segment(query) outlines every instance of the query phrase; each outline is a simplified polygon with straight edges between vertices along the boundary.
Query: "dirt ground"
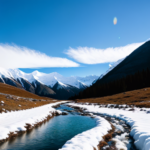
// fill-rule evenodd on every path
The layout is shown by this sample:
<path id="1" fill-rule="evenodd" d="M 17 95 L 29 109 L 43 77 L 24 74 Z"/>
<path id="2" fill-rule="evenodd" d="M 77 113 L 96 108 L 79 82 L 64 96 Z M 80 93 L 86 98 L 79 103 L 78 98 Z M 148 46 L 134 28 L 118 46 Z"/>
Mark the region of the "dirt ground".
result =
<path id="1" fill-rule="evenodd" d="M 0 93 L 3 93 L 1 94 L 0 95 L 0 112 L 7 112 L 13 110 L 19 110 L 28 109 L 40 106 L 51 103 L 58 102 L 58 100 L 56 100 L 49 98 L 45 97 L 41 97 L 37 95 L 33 94 L 22 89 L 16 88 L 16 87 L 1 83 L 0 84 Z M 7 95 L 4 95 L 2 94 L 6 94 Z"/>

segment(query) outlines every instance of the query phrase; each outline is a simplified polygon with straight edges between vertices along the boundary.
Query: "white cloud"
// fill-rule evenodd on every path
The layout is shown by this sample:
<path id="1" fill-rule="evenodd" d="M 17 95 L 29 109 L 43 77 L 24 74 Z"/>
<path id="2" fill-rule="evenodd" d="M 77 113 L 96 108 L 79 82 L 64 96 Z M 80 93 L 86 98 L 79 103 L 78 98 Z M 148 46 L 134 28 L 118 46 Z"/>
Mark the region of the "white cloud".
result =
<path id="1" fill-rule="evenodd" d="M 0 45 L 0 67 L 7 68 L 29 68 L 46 67 L 77 67 L 80 65 L 72 61 L 65 58 L 55 57 L 51 57 L 43 53 L 33 50 L 29 49 L 25 47 L 20 47 L 15 45 L 1 44 Z"/>
<path id="2" fill-rule="evenodd" d="M 135 50 L 137 48 L 145 42 L 140 42 L 142 43 L 135 43 L 120 47 L 116 47 L 114 48 L 112 47 L 104 49 L 98 49 L 91 47 L 79 47 L 75 49 L 70 47 L 65 53 L 70 57 L 81 63 L 88 64 L 94 64 L 105 63 L 114 62 L 120 59 L 125 57 Z"/>

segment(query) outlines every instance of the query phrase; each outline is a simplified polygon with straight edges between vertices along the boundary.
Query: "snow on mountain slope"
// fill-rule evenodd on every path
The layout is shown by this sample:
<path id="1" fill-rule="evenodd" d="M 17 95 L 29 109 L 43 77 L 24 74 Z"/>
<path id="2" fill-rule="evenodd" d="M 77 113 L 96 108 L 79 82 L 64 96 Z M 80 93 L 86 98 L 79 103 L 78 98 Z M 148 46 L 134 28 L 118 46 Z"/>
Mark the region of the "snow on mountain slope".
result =
<path id="1" fill-rule="evenodd" d="M 35 71 L 31 73 L 34 77 L 34 78 L 38 80 L 44 84 L 49 86 L 52 87 L 58 82 L 60 82 L 64 84 L 66 84 L 77 87 L 78 88 L 80 88 L 84 86 L 90 86 L 94 80 L 98 78 L 99 77 L 95 75 L 83 77 L 65 77 L 60 74 L 56 72 L 50 73 L 49 74 L 38 72 L 40 71 Z"/>
<path id="2" fill-rule="evenodd" d="M 92 85 L 90 84 L 94 81 L 93 80 L 98 78 L 98 76 L 94 76 L 82 77 L 65 77 L 60 74 L 56 72 L 50 73 L 49 74 L 38 72 L 40 71 L 35 71 L 31 73 L 34 78 L 44 84 L 48 86 L 52 87 L 58 82 L 62 82 L 60 83 L 66 84 L 77 87 L 78 88 L 82 88 L 83 86 L 87 86 Z M 24 78 L 28 79 L 29 82 L 29 73 L 27 77 L 27 75 L 25 76 L 24 74 Z"/>
<path id="3" fill-rule="evenodd" d="M 30 82 L 31 83 L 35 81 L 35 77 L 31 74 L 25 73 L 22 71 L 18 69 L 8 69 L 8 70 L 12 76 L 13 78 L 17 80 L 17 79 L 22 78 Z"/>
<path id="4" fill-rule="evenodd" d="M 19 81 L 21 77 L 22 78 L 29 81 L 30 82 L 34 81 L 35 80 L 33 75 L 31 74 L 29 74 L 25 73 L 18 69 L 8 69 L 0 68 L 0 77 L 6 77 L 12 79 L 12 78 L 16 80 L 19 79 Z"/>
<path id="5" fill-rule="evenodd" d="M 11 73 L 7 70 L 3 68 L 0 67 L 0 77 L 4 76 L 8 78 L 12 78 L 12 77 Z"/>
<path id="6" fill-rule="evenodd" d="M 98 76 L 94 75 L 89 75 L 91 76 L 81 77 L 75 77 L 77 80 L 83 83 L 85 84 L 83 85 L 90 86 L 95 79 L 98 79 Z"/>
<path id="7" fill-rule="evenodd" d="M 62 82 L 58 82 L 57 91 L 58 89 L 67 88 L 67 85 L 63 84 Z"/>
<path id="8" fill-rule="evenodd" d="M 44 84 L 49 86 L 52 87 L 53 87 L 58 81 L 63 82 L 57 79 L 62 79 L 60 78 L 64 77 L 56 72 L 50 73 L 49 74 L 38 72 L 40 71 L 35 71 L 31 73 L 34 77 L 34 78 L 38 80 Z"/>
<path id="9" fill-rule="evenodd" d="M 80 85 L 79 82 L 81 82 L 72 77 L 65 77 L 61 75 L 56 72 L 51 73 L 47 74 L 36 71 L 35 71 L 31 74 L 33 74 L 33 76 L 44 84 L 49 86 L 52 87 L 58 82 L 60 82 L 66 84 L 67 84 L 78 87 L 79 88 L 80 88 L 79 85 Z"/>

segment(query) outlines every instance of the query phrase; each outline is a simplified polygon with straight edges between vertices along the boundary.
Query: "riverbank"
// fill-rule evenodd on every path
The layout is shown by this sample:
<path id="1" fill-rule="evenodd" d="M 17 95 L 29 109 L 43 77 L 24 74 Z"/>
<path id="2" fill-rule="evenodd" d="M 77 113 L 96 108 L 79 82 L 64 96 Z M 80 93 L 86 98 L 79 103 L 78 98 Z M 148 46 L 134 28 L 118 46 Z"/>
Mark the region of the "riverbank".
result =
<path id="1" fill-rule="evenodd" d="M 0 123 L 1 121 L 0 128 L 0 133 L 1 131 L 0 138 L 0 142 L 4 142 L 11 138 L 12 138 L 16 136 L 21 133 L 25 132 L 28 130 L 30 130 L 56 115 L 61 115 L 62 113 L 62 112 L 51 107 L 58 105 L 62 103 L 66 103 L 66 101 L 60 101 L 62 102 L 58 102 L 49 104 L 34 108 L 25 110 L 22 110 L 5 113 L 0 114 Z"/>
<path id="2" fill-rule="evenodd" d="M 126 108 L 126 105 L 122 105 L 122 107 L 118 108 L 111 107 L 109 108 L 110 105 L 103 107 L 105 105 L 89 104 L 90 103 L 83 104 L 71 103 L 70 106 L 78 107 L 84 110 L 85 112 L 90 113 L 101 114 L 112 117 L 122 120 L 131 127 L 131 131 L 130 134 L 133 138 L 135 141 L 134 143 L 137 149 L 143 150 L 149 150 L 150 144 L 150 125 L 149 127 L 150 120 L 150 116 L 149 112 L 150 112 L 147 108 L 141 110 L 140 108 Z M 142 111 L 145 110 L 147 111 Z"/>

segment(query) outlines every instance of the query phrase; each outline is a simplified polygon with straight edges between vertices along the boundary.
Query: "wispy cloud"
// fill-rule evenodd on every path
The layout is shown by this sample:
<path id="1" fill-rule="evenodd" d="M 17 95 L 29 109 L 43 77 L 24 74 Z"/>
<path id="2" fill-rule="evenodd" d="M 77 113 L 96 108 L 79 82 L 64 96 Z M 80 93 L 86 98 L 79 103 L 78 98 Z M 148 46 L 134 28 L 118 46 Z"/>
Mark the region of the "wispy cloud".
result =
<path id="1" fill-rule="evenodd" d="M 29 68 L 46 67 L 78 67 L 79 65 L 79 64 L 68 59 L 64 58 L 56 57 L 52 57 L 38 51 L 32 50 L 28 48 L 24 47 L 20 47 L 16 45 L 2 44 L 0 44 L 0 67 L 9 68 Z"/>
<path id="2" fill-rule="evenodd" d="M 86 64 L 94 64 L 105 63 L 114 62 L 120 59 L 125 57 L 135 50 L 137 48 L 145 42 L 140 42 L 142 43 L 135 43 L 120 47 L 116 47 L 114 48 L 112 47 L 104 49 L 98 49 L 91 47 L 79 47 L 75 49 L 70 47 L 65 53 L 70 57 L 74 59 L 78 62 Z"/>

